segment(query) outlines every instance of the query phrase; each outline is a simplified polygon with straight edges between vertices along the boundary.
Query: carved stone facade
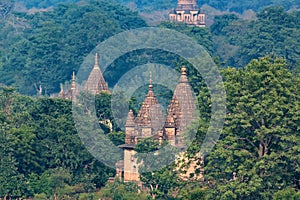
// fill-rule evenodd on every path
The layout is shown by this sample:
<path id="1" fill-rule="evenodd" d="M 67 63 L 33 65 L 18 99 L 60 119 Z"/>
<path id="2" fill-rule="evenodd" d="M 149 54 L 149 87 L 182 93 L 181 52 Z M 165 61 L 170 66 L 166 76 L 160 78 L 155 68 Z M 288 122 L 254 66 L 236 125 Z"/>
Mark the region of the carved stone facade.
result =
<path id="1" fill-rule="evenodd" d="M 146 138 L 152 137 L 155 140 L 161 142 L 166 139 L 172 145 L 178 147 L 183 147 L 183 134 L 196 118 L 194 113 L 197 109 L 194 100 L 193 94 L 186 75 L 186 68 L 183 67 L 180 79 L 176 87 L 171 101 L 168 107 L 166 120 L 164 120 L 163 112 L 153 91 L 152 79 L 150 77 L 149 91 L 135 119 L 134 115 L 131 109 L 129 112 L 125 126 L 125 144 L 118 146 L 124 149 L 124 160 L 120 161 L 116 164 L 117 172 L 117 176 L 126 182 L 131 181 L 139 182 L 139 176 L 137 158 L 135 158 L 136 151 L 134 149 L 138 142 Z M 183 178 L 195 172 L 195 168 L 198 161 L 192 161 L 190 164 L 190 168 L 186 170 L 186 174 L 181 174 Z M 184 153 L 177 158 L 180 159 L 184 158 Z"/>
<path id="2" fill-rule="evenodd" d="M 196 0 L 178 0 L 178 4 L 175 10 L 174 8 L 169 14 L 169 20 L 173 22 L 181 22 L 186 23 L 186 24 L 195 26 L 204 27 L 206 26 L 206 22 L 205 18 L 206 18 L 205 14 L 198 6 L 196 2 Z"/>

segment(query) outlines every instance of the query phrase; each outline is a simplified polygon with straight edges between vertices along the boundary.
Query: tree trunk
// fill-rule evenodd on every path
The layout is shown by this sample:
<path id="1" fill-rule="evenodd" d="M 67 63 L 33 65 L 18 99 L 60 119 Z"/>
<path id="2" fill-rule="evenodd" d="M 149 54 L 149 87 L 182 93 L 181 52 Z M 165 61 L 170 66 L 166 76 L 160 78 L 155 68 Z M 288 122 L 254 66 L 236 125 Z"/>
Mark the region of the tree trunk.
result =
<path id="1" fill-rule="evenodd" d="M 258 153 L 260 159 L 264 154 L 264 146 L 262 141 L 260 141 Z"/>
<path id="2" fill-rule="evenodd" d="M 156 199 L 156 194 L 152 194 L 152 199 Z"/>
<path id="3" fill-rule="evenodd" d="M 54 200 L 57 200 L 56 190 L 54 193 Z"/>

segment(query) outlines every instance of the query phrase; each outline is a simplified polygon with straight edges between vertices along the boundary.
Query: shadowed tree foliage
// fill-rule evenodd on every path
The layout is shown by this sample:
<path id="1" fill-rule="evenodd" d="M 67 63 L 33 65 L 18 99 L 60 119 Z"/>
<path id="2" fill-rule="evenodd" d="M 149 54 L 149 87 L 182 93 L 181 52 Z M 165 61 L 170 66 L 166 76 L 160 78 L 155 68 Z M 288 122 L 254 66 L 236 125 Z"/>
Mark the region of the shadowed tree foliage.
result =
<path id="1" fill-rule="evenodd" d="M 213 38 L 216 51 L 224 62 L 228 65 L 236 67 L 243 67 L 253 59 L 257 59 L 267 55 L 277 57 L 284 57 L 288 62 L 291 69 L 297 68 L 300 61 L 299 37 L 300 31 L 300 24 L 298 19 L 300 15 L 300 11 L 286 12 L 283 7 L 268 7 L 257 13 L 257 19 L 252 21 L 238 19 L 235 15 L 230 15 L 218 16 L 215 18 L 215 22 L 210 28 L 214 35 Z"/>
<path id="2" fill-rule="evenodd" d="M 272 197 L 273 193 L 283 188 L 291 187 L 295 189 L 299 187 L 298 183 L 299 177 L 299 124 L 300 120 L 299 89 L 299 77 L 295 77 L 286 67 L 287 65 L 285 60 L 281 58 L 272 59 L 269 57 L 265 57 L 259 60 L 253 60 L 246 66 L 244 70 L 240 69 L 228 68 L 223 70 L 224 79 L 227 92 L 227 118 L 223 133 L 214 151 L 208 156 L 205 171 L 206 169 L 207 178 L 213 197 L 219 199 L 251 199 L 255 198 L 268 199 Z"/>
<path id="3" fill-rule="evenodd" d="M 0 82 L 10 85 L 15 85 L 19 91 L 26 94 L 35 95 L 41 84 L 43 91 L 41 93 L 49 95 L 54 92 L 58 92 L 60 83 L 69 81 L 73 70 L 77 71 L 85 56 L 101 42 L 113 35 L 125 30 L 146 26 L 145 22 L 135 13 L 126 8 L 110 2 L 93 0 L 83 4 L 62 4 L 56 7 L 51 11 L 29 15 L 30 14 L 18 14 L 18 18 L 25 20 L 29 26 L 25 29 L 22 37 L 7 48 L 5 54 L 2 59 L 0 74 L 1 74 Z"/>

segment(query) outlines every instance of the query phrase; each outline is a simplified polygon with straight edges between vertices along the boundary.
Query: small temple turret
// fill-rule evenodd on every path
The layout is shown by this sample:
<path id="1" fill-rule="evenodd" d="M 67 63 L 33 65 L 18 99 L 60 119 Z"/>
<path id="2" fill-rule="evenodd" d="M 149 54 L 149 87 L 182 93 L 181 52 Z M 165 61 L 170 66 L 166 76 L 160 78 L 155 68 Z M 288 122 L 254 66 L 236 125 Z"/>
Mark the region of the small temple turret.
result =
<path id="1" fill-rule="evenodd" d="M 123 148 L 124 152 L 124 160 L 122 160 L 116 163 L 116 168 L 117 176 L 125 181 L 125 182 L 130 181 L 134 181 L 139 182 L 139 174 L 138 169 L 137 158 L 135 158 L 136 151 L 134 149 L 138 141 L 137 138 L 136 126 L 134 118 L 134 115 L 132 110 L 130 110 L 128 114 L 125 126 L 125 144 L 118 146 L 121 148 Z M 124 172 L 122 176 L 122 171 Z"/>
<path id="2" fill-rule="evenodd" d="M 132 110 L 130 110 L 128 114 L 125 126 L 125 143 L 128 144 L 136 144 L 137 142 L 136 125 L 134 119 L 134 115 Z"/>
<path id="3" fill-rule="evenodd" d="M 65 90 L 65 86 L 62 84 L 60 84 L 60 91 L 58 95 L 58 98 L 68 99 L 71 100 L 74 94 L 75 95 L 77 91 L 77 85 L 75 81 L 76 81 L 76 78 L 74 70 L 72 74 L 71 86 L 67 87 L 68 88 L 70 89 Z"/>

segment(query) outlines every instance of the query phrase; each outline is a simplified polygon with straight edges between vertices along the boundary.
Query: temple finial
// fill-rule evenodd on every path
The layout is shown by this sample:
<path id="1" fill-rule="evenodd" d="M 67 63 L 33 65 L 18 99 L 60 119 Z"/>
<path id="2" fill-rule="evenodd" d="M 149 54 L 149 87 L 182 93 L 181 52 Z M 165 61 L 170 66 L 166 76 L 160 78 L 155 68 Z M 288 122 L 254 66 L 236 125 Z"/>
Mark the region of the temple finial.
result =
<path id="1" fill-rule="evenodd" d="M 72 81 L 75 81 L 75 71 L 73 71 L 72 76 Z"/>
<path id="2" fill-rule="evenodd" d="M 184 65 L 181 69 L 182 75 L 186 75 L 186 67 Z"/>
<path id="3" fill-rule="evenodd" d="M 153 87 L 152 80 L 152 72 L 150 72 L 150 76 L 149 85 L 149 89 L 151 89 L 151 91 Z"/>
<path id="4" fill-rule="evenodd" d="M 71 90 L 75 90 L 76 87 L 75 78 L 76 80 L 75 71 L 73 71 L 72 76 L 71 89 Z"/>
<path id="5" fill-rule="evenodd" d="M 95 59 L 94 64 L 95 62 L 94 67 L 98 67 L 99 66 L 98 61 L 98 53 L 95 54 Z"/>

